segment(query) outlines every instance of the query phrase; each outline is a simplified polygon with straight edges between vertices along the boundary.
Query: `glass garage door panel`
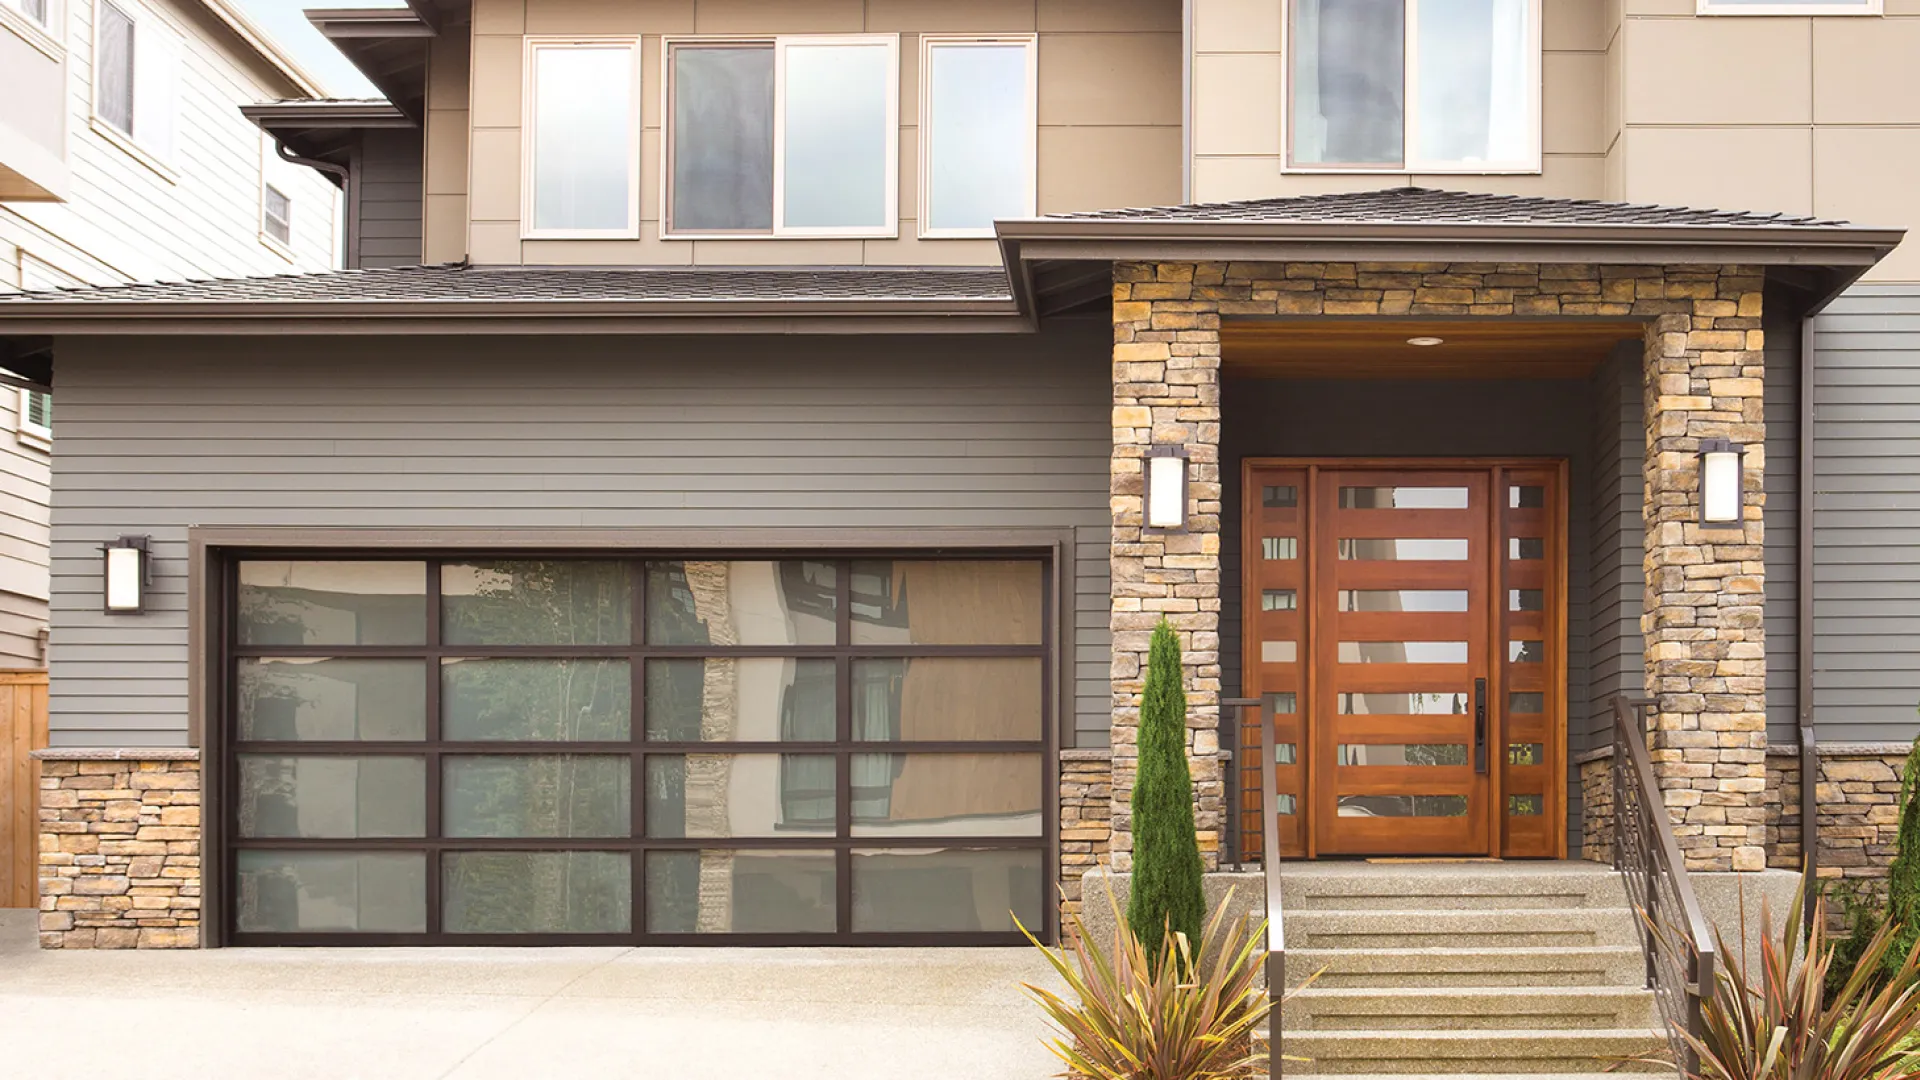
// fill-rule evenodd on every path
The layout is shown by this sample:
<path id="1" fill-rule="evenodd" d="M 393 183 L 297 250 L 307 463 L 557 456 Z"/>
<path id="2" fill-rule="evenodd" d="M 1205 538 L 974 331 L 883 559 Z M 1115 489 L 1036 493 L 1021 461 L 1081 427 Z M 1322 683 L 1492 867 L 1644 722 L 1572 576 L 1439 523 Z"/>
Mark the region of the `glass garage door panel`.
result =
<path id="1" fill-rule="evenodd" d="M 236 944 L 672 943 L 727 936 L 762 944 L 893 942 L 1020 943 L 1010 912 L 1044 930 L 1054 878 L 1045 843 L 1055 800 L 1047 747 L 1054 689 L 1051 568 L 1041 558 L 1004 555 L 923 557 L 663 558 L 472 553 L 443 559 L 328 558 L 239 561 L 232 569 L 227 693 L 230 912 L 221 931 Z"/>

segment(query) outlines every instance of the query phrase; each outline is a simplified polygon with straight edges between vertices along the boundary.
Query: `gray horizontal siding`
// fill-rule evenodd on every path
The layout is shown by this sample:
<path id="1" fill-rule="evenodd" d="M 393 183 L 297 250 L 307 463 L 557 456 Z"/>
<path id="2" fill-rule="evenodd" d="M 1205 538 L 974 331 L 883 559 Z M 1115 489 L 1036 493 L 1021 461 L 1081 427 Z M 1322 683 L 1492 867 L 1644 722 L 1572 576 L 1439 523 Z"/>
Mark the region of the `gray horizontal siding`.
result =
<path id="1" fill-rule="evenodd" d="M 1644 464 L 1646 440 L 1642 390 L 1644 362 L 1641 349 L 1633 342 L 1619 345 L 1590 381 L 1593 402 L 1591 496 L 1588 518 L 1592 558 L 1590 569 L 1589 691 L 1583 716 L 1570 716 L 1570 749 L 1590 749 L 1610 741 L 1612 697 L 1619 695 L 1637 696 L 1645 691 L 1644 645 L 1639 622 L 1644 603 Z"/>
<path id="2" fill-rule="evenodd" d="M 1907 741 L 1920 730 L 1915 711 L 1920 702 L 1920 286 L 1855 286 L 1815 321 L 1815 382 L 1814 721 L 1821 741 Z"/>
<path id="3" fill-rule="evenodd" d="M 373 129 L 363 132 L 357 189 L 359 265 L 363 268 L 418 264 L 422 261 L 423 167 L 421 131 Z"/>
<path id="4" fill-rule="evenodd" d="M 1798 616 L 1799 440 L 1800 320 L 1769 315 L 1765 322 L 1766 338 L 1763 407 L 1766 426 L 1764 488 L 1766 494 L 1764 558 L 1765 580 L 1764 628 L 1766 645 L 1768 741 L 1790 745 L 1798 743 L 1799 620 Z M 1767 310 L 1783 310 L 1784 304 L 1769 295 Z"/>
<path id="5" fill-rule="evenodd" d="M 185 544 L 188 526 L 434 527 L 1037 527 L 1074 529 L 1072 578 L 1074 723 L 1098 746 L 1108 732 L 1107 567 L 1110 407 L 1104 327 L 1079 327 L 1013 338 L 472 339 L 73 340 L 57 343 L 62 398 L 53 513 L 53 737 L 59 745 L 177 745 L 188 739 Z M 111 618 L 100 613 L 99 544 L 125 532 L 153 535 L 156 571 L 148 615 Z"/>

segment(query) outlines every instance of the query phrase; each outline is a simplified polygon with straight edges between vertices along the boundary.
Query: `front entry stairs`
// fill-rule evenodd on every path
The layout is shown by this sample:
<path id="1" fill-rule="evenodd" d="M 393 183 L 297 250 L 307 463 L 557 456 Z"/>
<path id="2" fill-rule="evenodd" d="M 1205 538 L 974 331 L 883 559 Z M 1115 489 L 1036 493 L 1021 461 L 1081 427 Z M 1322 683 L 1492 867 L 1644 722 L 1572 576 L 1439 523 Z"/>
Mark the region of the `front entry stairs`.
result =
<path id="1" fill-rule="evenodd" d="M 1610 1071 L 1675 1074 L 1674 1066 L 1633 1060 L 1664 1055 L 1668 1045 L 1652 992 L 1645 986 L 1645 965 L 1637 924 L 1620 876 L 1606 865 L 1586 862 L 1406 862 L 1288 862 L 1281 867 L 1287 981 L 1293 987 L 1321 974 L 1286 1003 L 1281 1025 L 1285 1075 L 1418 1076 L 1539 1075 L 1590 1080 Z"/>

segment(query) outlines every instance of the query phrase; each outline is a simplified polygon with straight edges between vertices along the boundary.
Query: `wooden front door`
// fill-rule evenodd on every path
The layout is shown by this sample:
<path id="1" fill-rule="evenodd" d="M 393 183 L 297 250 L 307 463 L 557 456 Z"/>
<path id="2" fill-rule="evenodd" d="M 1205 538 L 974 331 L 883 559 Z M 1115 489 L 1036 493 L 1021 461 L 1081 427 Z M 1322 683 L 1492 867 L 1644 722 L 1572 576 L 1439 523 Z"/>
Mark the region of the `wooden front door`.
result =
<path id="1" fill-rule="evenodd" d="M 1354 854 L 1553 856 L 1564 854 L 1564 484 L 1559 463 L 1460 461 L 1249 461 L 1245 465 L 1243 593 L 1246 691 L 1262 702 L 1262 744 L 1275 753 L 1281 856 Z"/>

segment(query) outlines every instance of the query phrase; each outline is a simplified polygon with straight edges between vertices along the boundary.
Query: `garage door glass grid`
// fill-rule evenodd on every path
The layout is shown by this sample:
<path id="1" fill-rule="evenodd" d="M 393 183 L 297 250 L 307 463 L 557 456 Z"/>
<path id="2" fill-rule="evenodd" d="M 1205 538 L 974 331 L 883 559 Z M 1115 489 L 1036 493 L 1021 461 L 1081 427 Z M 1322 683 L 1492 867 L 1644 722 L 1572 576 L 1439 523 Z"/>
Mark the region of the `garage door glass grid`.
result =
<path id="1" fill-rule="evenodd" d="M 1017 942 L 1009 909 L 1031 927 L 1042 926 L 1046 873 L 1049 593 L 1043 561 L 999 559 L 351 559 L 238 561 L 231 571 L 227 710 L 232 750 L 223 778 L 232 836 L 227 847 L 232 939 L 238 943 L 681 941 Z"/>

